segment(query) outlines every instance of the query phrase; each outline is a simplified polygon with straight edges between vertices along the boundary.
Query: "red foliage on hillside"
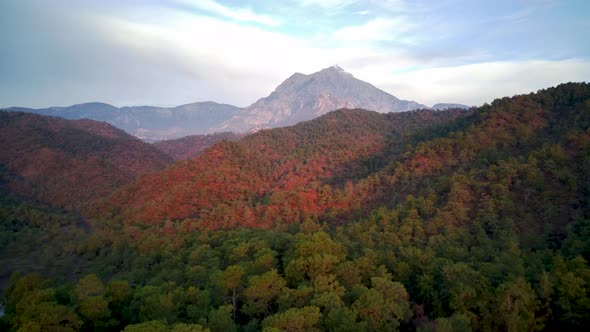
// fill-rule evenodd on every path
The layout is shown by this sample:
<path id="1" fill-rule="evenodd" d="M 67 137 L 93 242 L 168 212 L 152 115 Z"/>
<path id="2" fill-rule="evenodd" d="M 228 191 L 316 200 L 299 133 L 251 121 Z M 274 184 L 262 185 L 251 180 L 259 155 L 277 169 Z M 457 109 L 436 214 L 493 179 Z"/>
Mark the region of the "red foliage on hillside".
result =
<path id="1" fill-rule="evenodd" d="M 78 209 L 99 198 L 107 196 L 117 188 L 132 181 L 140 175 L 162 169 L 173 160 L 148 144 L 147 144 L 106 123 L 89 120 L 72 120 L 15 112 L 0 112 L 0 162 L 4 179 L 10 189 L 16 193 L 67 209 Z"/>
<path id="2" fill-rule="evenodd" d="M 99 215 L 109 211 L 122 212 L 123 219 L 131 223 L 156 223 L 168 219 L 178 220 L 187 219 L 196 221 L 196 227 L 219 228 L 230 228 L 239 226 L 258 227 L 268 227 L 277 223 L 298 221 L 338 214 L 358 208 L 360 203 L 354 196 L 352 183 L 378 170 L 400 154 L 400 149 L 410 142 L 416 132 L 428 136 L 428 131 L 471 113 L 461 110 L 434 112 L 428 110 L 393 114 L 382 114 L 361 110 L 340 110 L 326 115 L 318 119 L 291 127 L 260 131 L 237 142 L 222 142 L 208 149 L 201 157 L 175 165 L 160 173 L 144 176 L 132 185 L 118 192 L 98 208 Z"/>
<path id="3" fill-rule="evenodd" d="M 468 172 L 484 172 L 477 177 L 483 182 L 489 176 L 481 166 L 513 155 L 525 160 L 530 153 L 545 154 L 543 146 L 549 142 L 562 142 L 584 128 L 586 111 L 579 108 L 586 102 L 588 85 L 561 85 L 540 93 L 496 100 L 493 104 L 470 110 L 430 111 L 426 110 L 402 113 L 382 114 L 360 110 L 340 110 L 292 127 L 264 130 L 235 142 L 222 142 L 208 149 L 201 157 L 175 165 L 159 173 L 143 177 L 133 184 L 118 192 L 96 208 L 96 215 L 112 214 L 129 224 L 159 224 L 166 220 L 182 220 L 186 229 L 199 228 L 269 227 L 283 224 L 321 220 L 329 222 L 352 220 L 382 206 L 395 206 L 404 202 L 405 198 L 421 194 L 435 200 L 434 192 L 448 199 L 437 220 L 440 225 L 457 225 L 470 220 L 479 209 L 489 205 L 484 199 L 490 194 L 467 180 L 474 176 Z M 564 188 L 562 198 L 552 200 L 566 206 L 569 195 Z M 562 152 L 577 155 L 576 149 Z"/>

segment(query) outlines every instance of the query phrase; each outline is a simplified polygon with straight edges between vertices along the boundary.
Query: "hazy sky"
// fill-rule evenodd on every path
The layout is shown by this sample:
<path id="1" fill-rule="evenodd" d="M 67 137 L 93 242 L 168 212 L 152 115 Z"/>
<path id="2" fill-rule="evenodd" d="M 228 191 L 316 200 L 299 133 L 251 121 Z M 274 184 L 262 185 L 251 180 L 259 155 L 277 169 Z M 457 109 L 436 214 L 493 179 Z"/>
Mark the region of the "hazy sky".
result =
<path id="1" fill-rule="evenodd" d="M 357 78 L 367 81 L 400 98 L 413 100 L 430 105 L 437 102 L 455 102 L 478 105 L 502 96 L 528 92 L 569 81 L 590 81 L 590 1 L 514 0 L 357 1 L 349 0 L 237 1 L 206 0 L 0 0 L 0 106 L 65 106 L 81 102 L 100 101 L 117 105 L 155 105 L 168 106 L 207 100 L 245 106 L 268 94 L 285 79 L 295 72 L 309 74 L 336 63 Z"/>

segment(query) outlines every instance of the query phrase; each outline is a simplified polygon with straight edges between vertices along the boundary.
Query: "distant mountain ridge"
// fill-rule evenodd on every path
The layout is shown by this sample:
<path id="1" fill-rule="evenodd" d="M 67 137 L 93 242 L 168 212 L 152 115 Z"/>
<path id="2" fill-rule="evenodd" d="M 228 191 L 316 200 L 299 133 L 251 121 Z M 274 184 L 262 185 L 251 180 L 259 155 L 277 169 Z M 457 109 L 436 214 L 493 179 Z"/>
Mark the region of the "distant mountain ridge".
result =
<path id="1" fill-rule="evenodd" d="M 453 109 L 457 108 L 464 109 L 468 109 L 472 107 L 467 105 L 462 104 L 452 103 L 436 103 L 438 104 L 434 104 L 431 108 L 435 110 Z"/>
<path id="2" fill-rule="evenodd" d="M 73 105 L 68 107 L 55 107 L 36 109 L 16 107 L 8 108 L 8 110 L 24 112 L 50 116 L 57 116 L 67 119 L 89 119 L 106 122 L 123 130 L 145 141 L 155 141 L 192 135 L 206 133 L 209 129 L 220 125 L 241 109 L 235 106 L 208 101 L 183 105 L 175 107 L 133 106 L 120 108 L 107 104 L 97 102 Z"/>
<path id="3" fill-rule="evenodd" d="M 211 134 L 221 132 L 238 132 L 243 133 L 256 131 L 260 129 L 281 127 L 316 118 L 331 111 L 344 108 L 352 109 L 359 108 L 384 113 L 408 111 L 418 109 L 432 109 L 427 106 L 414 101 L 402 100 L 368 83 L 358 79 L 336 65 L 308 75 L 296 73 L 284 81 L 268 96 L 260 99 L 246 108 L 240 108 L 232 105 L 216 103 L 211 101 L 194 103 L 173 107 L 138 106 L 116 107 L 108 104 L 96 102 L 73 105 L 68 107 L 53 107 L 37 109 L 18 107 L 12 107 L 7 110 L 25 112 L 51 116 L 57 116 L 67 119 L 88 119 L 107 122 L 147 142 L 173 139 L 193 135 Z M 469 108 L 469 106 L 458 104 L 436 104 L 431 108 L 437 110 L 451 108 Z"/>
<path id="4" fill-rule="evenodd" d="M 397 112 L 430 108 L 425 105 L 412 101 L 401 100 L 392 95 L 356 78 L 336 65 L 309 75 L 298 73 L 294 74 L 278 86 L 268 97 L 262 98 L 227 121 L 218 129 L 225 131 L 245 131 L 255 128 L 269 128 L 292 125 L 302 121 L 310 120 L 337 109 L 346 108 L 352 109 L 359 108 L 375 111 L 381 113 Z"/>

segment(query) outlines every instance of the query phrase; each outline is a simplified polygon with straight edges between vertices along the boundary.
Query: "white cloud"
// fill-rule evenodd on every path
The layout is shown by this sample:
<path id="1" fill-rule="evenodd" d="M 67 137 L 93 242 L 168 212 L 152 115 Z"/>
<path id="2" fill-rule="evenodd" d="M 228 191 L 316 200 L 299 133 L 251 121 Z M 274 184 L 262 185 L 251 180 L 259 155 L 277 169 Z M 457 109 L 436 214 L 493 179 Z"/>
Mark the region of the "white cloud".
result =
<path id="1" fill-rule="evenodd" d="M 439 102 L 457 102 L 475 105 L 503 96 L 529 92 L 568 81 L 590 80 L 590 61 L 579 59 L 548 61 L 512 61 L 494 62 L 479 53 L 466 57 L 466 50 L 460 49 L 445 56 L 425 54 L 411 47 L 392 48 L 414 29 L 412 20 L 377 18 L 362 25 L 345 27 L 330 35 L 294 37 L 286 32 L 268 31 L 268 25 L 250 24 L 249 16 L 228 20 L 230 14 L 211 17 L 195 13 L 210 13 L 214 10 L 183 11 L 169 6 L 160 7 L 148 6 L 118 11 L 76 11 L 76 16 L 57 6 L 53 11 L 43 10 L 46 20 L 38 19 L 35 25 L 27 25 L 24 20 L 14 20 L 21 25 L 9 31 L 32 31 L 19 37 L 15 45 L 21 45 L 29 39 L 30 48 L 12 47 L 7 49 L 12 69 L 0 94 L 5 103 L 12 105 L 35 106 L 64 105 L 95 100 L 121 105 L 136 104 L 176 105 L 196 101 L 211 100 L 245 106 L 266 95 L 294 72 L 311 73 L 336 63 L 358 78 L 371 83 L 403 99 L 410 99 L 427 104 Z M 52 46 L 44 52 L 39 51 L 44 42 Z M 449 66 L 451 62 L 472 64 Z"/>
<path id="2" fill-rule="evenodd" d="M 375 1 L 375 5 L 381 8 L 381 10 L 384 10 L 396 13 L 402 12 L 406 12 L 413 8 L 414 10 L 423 8 L 424 4 L 420 3 L 416 1 L 410 1 L 408 2 L 404 0 L 382 0 L 378 1 Z M 429 9 L 439 3 L 429 3 L 426 5 Z"/>
<path id="3" fill-rule="evenodd" d="M 176 12 L 162 16 L 157 25 L 145 22 L 103 17 L 98 25 L 103 28 L 107 39 L 116 41 L 119 48 L 129 49 L 136 54 L 151 58 L 181 75 L 191 77 L 196 81 L 206 82 L 208 91 L 196 91 L 192 101 L 208 99 L 245 106 L 259 98 L 267 95 L 279 84 L 295 71 L 311 73 L 334 64 L 347 65 L 361 59 L 373 57 L 375 51 L 365 48 L 345 47 L 325 48 L 312 41 L 262 29 L 255 26 L 246 26 L 209 17 Z"/>
<path id="4" fill-rule="evenodd" d="M 575 82 L 588 81 L 590 77 L 590 61 L 583 59 L 568 59 L 552 61 L 544 60 L 490 62 L 448 67 L 428 68 L 395 74 L 385 70 L 383 66 L 376 69 L 368 68 L 360 72 L 358 76 L 401 98 L 414 100 L 430 105 L 439 102 L 456 102 L 471 105 L 480 105 L 500 97 L 532 92 L 566 82 Z"/>
<path id="5" fill-rule="evenodd" d="M 271 16 L 267 15 L 258 14 L 247 8 L 233 8 L 225 6 L 213 0 L 175 0 L 179 3 L 186 5 L 218 15 L 220 15 L 235 20 L 245 22 L 252 22 L 264 25 L 272 26 L 276 26 L 280 25 L 280 21 Z"/>
<path id="6" fill-rule="evenodd" d="M 347 6 L 351 4 L 357 2 L 354 0 L 300 0 L 299 3 L 303 6 L 317 6 L 325 8 L 334 8 Z"/>
<path id="7" fill-rule="evenodd" d="M 400 17 L 396 18 L 375 18 L 362 25 L 348 26 L 335 31 L 332 36 L 336 39 L 342 41 L 359 42 L 384 41 L 388 41 L 400 39 L 400 36 L 409 29 L 411 25 L 404 19 Z M 408 37 L 404 37 L 404 41 L 409 41 Z"/>

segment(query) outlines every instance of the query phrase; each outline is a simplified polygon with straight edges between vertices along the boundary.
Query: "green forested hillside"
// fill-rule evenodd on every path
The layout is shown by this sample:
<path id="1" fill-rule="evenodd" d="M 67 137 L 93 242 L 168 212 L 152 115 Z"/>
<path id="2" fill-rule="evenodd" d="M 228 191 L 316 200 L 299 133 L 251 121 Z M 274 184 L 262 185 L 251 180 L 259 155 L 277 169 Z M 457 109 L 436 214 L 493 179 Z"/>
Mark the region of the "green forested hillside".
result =
<path id="1" fill-rule="evenodd" d="M 310 331 L 317 330 L 340 331 L 495 331 L 584 330 L 590 322 L 590 84 L 564 84 L 533 94 L 504 98 L 470 111 L 429 112 L 423 111 L 385 115 L 357 110 L 344 110 L 292 127 L 259 132 L 240 141 L 218 143 L 199 158 L 177 164 L 156 175 L 147 175 L 92 207 L 88 236 L 62 241 L 73 244 L 84 276 L 67 279 L 35 275 L 14 275 L 6 291 L 5 326 L 24 331 L 36 329 L 138 331 Z"/>

